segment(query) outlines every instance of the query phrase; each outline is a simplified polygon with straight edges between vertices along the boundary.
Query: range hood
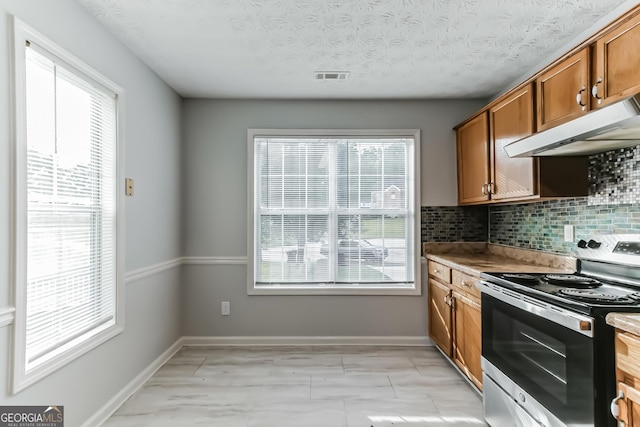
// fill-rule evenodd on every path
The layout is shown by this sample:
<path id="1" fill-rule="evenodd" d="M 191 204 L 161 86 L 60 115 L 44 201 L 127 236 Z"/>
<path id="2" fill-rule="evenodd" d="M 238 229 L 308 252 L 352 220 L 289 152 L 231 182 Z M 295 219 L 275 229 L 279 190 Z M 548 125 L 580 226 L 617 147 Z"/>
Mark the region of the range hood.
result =
<path id="1" fill-rule="evenodd" d="M 640 94 L 591 112 L 581 117 L 553 128 L 532 135 L 504 146 L 509 157 L 554 156 L 564 156 L 587 155 L 640 144 Z"/>

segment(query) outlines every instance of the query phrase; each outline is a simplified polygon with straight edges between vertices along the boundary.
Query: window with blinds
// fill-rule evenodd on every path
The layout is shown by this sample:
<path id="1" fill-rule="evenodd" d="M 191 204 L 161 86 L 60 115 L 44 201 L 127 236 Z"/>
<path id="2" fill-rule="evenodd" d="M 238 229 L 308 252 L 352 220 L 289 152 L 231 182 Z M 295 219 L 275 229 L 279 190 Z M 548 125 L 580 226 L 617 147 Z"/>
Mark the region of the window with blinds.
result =
<path id="1" fill-rule="evenodd" d="M 252 140 L 254 213 L 253 248 L 253 289 L 400 289 L 415 289 L 416 252 L 415 248 L 416 216 L 415 179 L 416 139 L 414 135 L 377 135 L 373 132 L 338 137 L 332 136 L 255 135 Z"/>
<path id="2" fill-rule="evenodd" d="M 117 288 L 119 271 L 117 256 L 118 228 L 117 207 L 117 94 L 33 41 L 27 41 L 24 48 L 23 65 L 24 78 L 23 97 L 18 105 L 23 105 L 23 119 L 19 124 L 17 179 L 18 185 L 18 246 L 16 331 L 18 344 L 17 357 L 22 370 L 19 376 L 25 381 L 31 372 L 49 370 L 48 364 L 61 359 L 118 326 Z"/>

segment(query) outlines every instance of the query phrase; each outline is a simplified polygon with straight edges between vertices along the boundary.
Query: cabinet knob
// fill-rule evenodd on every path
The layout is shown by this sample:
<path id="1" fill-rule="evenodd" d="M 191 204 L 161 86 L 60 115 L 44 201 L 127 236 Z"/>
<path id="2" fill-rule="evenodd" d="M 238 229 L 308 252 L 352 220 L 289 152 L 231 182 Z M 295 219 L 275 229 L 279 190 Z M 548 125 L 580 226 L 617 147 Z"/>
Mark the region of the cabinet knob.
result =
<path id="1" fill-rule="evenodd" d="M 436 268 L 434 268 L 433 271 L 434 274 L 440 274 L 442 271 Z"/>
<path id="2" fill-rule="evenodd" d="M 598 104 L 601 104 L 603 98 L 598 95 L 598 88 L 599 84 L 603 81 L 602 77 L 598 77 L 597 81 L 596 82 L 593 86 L 591 90 L 591 93 L 593 97 L 597 99 Z"/>
<path id="3" fill-rule="evenodd" d="M 584 112 L 586 109 L 586 103 L 585 105 L 582 101 L 582 95 L 587 89 L 587 87 L 586 86 L 582 86 L 582 87 L 576 96 L 576 101 L 581 107 Z"/>

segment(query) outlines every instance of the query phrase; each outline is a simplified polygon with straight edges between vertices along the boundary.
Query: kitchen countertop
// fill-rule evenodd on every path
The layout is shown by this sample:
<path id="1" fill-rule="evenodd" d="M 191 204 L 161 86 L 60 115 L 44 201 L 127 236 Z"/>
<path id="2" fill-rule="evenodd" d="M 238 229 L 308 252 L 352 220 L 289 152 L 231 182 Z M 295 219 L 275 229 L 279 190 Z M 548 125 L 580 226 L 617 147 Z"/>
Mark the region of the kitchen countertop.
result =
<path id="1" fill-rule="evenodd" d="M 575 271 L 575 258 L 559 255 L 489 244 L 483 252 L 476 251 L 457 253 L 449 251 L 448 253 L 427 253 L 426 258 L 473 276 L 478 276 L 483 272 L 509 272 L 532 273 L 570 273 Z"/>
<path id="2" fill-rule="evenodd" d="M 609 313 L 606 317 L 606 323 L 618 329 L 640 336 L 640 313 Z"/>

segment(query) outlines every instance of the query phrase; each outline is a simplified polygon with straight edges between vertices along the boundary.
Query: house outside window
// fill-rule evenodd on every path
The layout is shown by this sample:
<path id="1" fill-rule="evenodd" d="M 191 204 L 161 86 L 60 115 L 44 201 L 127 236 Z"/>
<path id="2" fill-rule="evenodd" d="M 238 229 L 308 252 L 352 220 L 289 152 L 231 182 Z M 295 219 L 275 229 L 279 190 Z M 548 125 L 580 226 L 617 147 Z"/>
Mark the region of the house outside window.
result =
<path id="1" fill-rule="evenodd" d="M 419 130 L 250 130 L 248 134 L 250 215 L 249 226 L 249 268 L 248 293 L 253 294 L 420 294 L 418 221 L 419 167 Z"/>
<path id="2" fill-rule="evenodd" d="M 122 90 L 46 38 L 15 19 L 15 106 L 16 110 L 15 205 L 15 307 L 13 392 L 18 392 L 122 331 L 123 321 L 123 246 L 121 215 L 122 206 L 119 184 L 123 181 L 119 167 L 122 154 L 120 128 Z"/>

